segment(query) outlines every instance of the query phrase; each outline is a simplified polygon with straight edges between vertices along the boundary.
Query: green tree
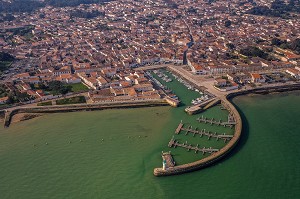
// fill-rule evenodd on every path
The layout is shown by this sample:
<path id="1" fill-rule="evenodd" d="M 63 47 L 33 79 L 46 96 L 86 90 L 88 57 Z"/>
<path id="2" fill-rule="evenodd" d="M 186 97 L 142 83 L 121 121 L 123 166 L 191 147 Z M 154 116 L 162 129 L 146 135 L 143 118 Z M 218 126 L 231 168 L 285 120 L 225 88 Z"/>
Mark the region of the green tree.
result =
<path id="1" fill-rule="evenodd" d="M 225 24 L 225 27 L 230 27 L 231 25 L 231 21 L 230 20 L 226 20 L 224 24 Z"/>

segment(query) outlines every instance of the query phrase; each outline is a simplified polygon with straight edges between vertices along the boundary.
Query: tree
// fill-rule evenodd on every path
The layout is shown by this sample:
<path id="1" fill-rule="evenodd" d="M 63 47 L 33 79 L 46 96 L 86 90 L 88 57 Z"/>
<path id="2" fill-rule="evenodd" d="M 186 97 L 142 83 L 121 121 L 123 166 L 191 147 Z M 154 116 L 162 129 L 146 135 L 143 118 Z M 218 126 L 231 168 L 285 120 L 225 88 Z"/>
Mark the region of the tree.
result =
<path id="1" fill-rule="evenodd" d="M 72 89 L 72 87 L 68 85 L 66 85 L 59 81 L 52 81 L 50 82 L 49 82 L 48 86 L 48 90 L 53 92 L 55 94 L 65 94 L 71 91 Z"/>
<path id="2" fill-rule="evenodd" d="M 273 45 L 279 46 L 280 45 L 283 43 L 280 39 L 276 38 L 272 38 L 271 43 Z"/>
<path id="3" fill-rule="evenodd" d="M 246 56 L 253 57 L 260 57 L 264 59 L 267 59 L 269 55 L 260 49 L 254 46 L 249 46 L 245 48 L 240 50 L 240 53 Z"/>
<path id="4" fill-rule="evenodd" d="M 298 53 L 300 53 L 300 38 L 298 38 L 296 39 L 290 43 L 290 49 L 296 51 Z"/>
<path id="5" fill-rule="evenodd" d="M 56 91 L 60 89 L 61 89 L 62 85 L 63 86 L 62 82 L 58 81 L 52 81 L 50 82 L 49 82 L 48 86 L 49 90 L 55 91 L 56 89 Z"/>
<path id="6" fill-rule="evenodd" d="M 13 56 L 8 53 L 2 52 L 0 52 L 0 61 L 11 62 L 9 61 L 14 61 L 15 59 Z"/>
<path id="7" fill-rule="evenodd" d="M 46 14 L 43 13 L 39 14 L 39 18 L 43 19 L 44 17 L 45 19 L 45 15 Z"/>
<path id="8" fill-rule="evenodd" d="M 231 25 L 231 21 L 230 20 L 226 20 L 225 23 L 225 27 L 230 27 Z"/>
<path id="9" fill-rule="evenodd" d="M 235 49 L 235 45 L 231 43 L 227 43 L 226 46 L 230 49 L 232 50 Z"/>

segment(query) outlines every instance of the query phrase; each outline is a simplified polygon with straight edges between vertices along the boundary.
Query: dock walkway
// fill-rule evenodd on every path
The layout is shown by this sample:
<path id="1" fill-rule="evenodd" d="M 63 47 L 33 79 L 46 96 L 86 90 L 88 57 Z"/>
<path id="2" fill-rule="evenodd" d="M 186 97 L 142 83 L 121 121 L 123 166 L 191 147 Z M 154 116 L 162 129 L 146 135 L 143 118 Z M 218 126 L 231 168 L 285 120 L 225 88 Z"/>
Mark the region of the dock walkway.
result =
<path id="1" fill-rule="evenodd" d="M 201 123 L 201 122 L 203 123 L 207 123 L 212 125 L 214 124 L 220 126 L 228 127 L 232 128 L 236 123 L 234 120 L 233 115 L 232 117 L 229 113 L 228 117 L 228 121 L 226 122 L 222 122 L 222 120 L 218 120 L 218 121 L 213 118 L 207 118 L 202 115 L 200 118 L 197 118 L 197 121 Z"/>
<path id="2" fill-rule="evenodd" d="M 175 129 L 175 134 L 179 134 L 181 131 L 185 131 L 186 132 L 185 135 L 188 135 L 188 133 L 192 133 L 194 137 L 196 134 L 199 135 L 201 136 L 199 137 L 206 136 L 208 137 L 208 139 L 212 138 L 216 138 L 216 140 L 223 139 L 224 141 L 225 142 L 230 140 L 233 136 L 233 135 L 220 134 L 209 132 L 211 131 L 206 131 L 205 129 L 197 130 L 197 128 L 193 129 L 191 128 L 193 127 L 189 126 L 186 128 L 182 127 L 185 125 L 183 123 L 179 123 L 179 124 L 176 130 Z"/>
<path id="3" fill-rule="evenodd" d="M 173 148 L 179 147 L 186 148 L 188 151 L 193 150 L 196 152 L 194 153 L 202 152 L 203 156 L 205 153 L 209 153 L 211 154 L 219 151 L 219 149 L 214 149 L 210 147 L 211 148 L 204 148 L 206 147 L 201 148 L 200 146 L 200 149 L 198 144 L 195 146 L 191 146 L 193 145 L 186 143 L 188 142 L 182 143 L 182 144 L 177 141 L 173 138 L 169 141 L 168 146 L 169 147 L 175 147 Z"/>

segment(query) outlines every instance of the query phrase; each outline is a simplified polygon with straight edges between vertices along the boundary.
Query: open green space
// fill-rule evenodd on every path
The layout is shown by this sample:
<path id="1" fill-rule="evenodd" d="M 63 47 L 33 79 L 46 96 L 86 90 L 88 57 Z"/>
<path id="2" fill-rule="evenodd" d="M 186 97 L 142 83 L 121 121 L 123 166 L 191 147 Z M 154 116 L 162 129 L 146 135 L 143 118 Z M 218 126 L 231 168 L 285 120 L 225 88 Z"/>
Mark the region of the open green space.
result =
<path id="1" fill-rule="evenodd" d="M 62 105 L 71 104 L 75 104 L 86 103 L 86 100 L 84 96 L 77 96 L 75 97 L 68 98 L 57 100 L 56 103 L 58 105 Z"/>
<path id="2" fill-rule="evenodd" d="M 80 82 L 81 83 L 70 84 L 71 88 L 71 91 L 74 92 L 80 92 L 87 91 L 90 89 L 82 83 Z"/>

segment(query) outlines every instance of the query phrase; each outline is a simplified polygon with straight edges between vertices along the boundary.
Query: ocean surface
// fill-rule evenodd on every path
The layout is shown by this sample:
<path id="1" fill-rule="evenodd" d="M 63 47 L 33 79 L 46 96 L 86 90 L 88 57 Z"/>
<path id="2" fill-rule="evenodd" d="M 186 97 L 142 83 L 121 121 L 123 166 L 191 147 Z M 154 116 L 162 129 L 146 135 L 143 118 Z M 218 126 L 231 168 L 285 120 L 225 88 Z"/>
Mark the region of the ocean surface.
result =
<path id="1" fill-rule="evenodd" d="M 223 141 L 207 140 L 207 138 L 181 134 L 175 136 L 174 132 L 180 120 L 184 122 L 199 128 L 205 128 L 222 133 L 232 133 L 232 129 L 196 123 L 196 118 L 202 115 L 189 116 L 183 112 L 184 106 L 178 108 L 164 107 L 158 107 L 131 109 L 119 109 L 99 111 L 51 114 L 23 122 L 13 124 L 7 129 L 0 128 L 0 199 L 15 199 L 24 198 L 28 199 L 57 198 L 71 199 L 122 198 L 173 198 L 223 198 L 300 198 L 300 133 L 300 111 L 299 100 L 300 92 L 247 96 L 240 96 L 232 99 L 243 117 L 243 134 L 238 146 L 224 159 L 212 166 L 195 172 L 176 176 L 164 177 L 153 177 L 153 168 L 162 166 L 161 151 L 167 151 L 171 150 L 176 162 L 180 164 L 203 158 L 202 154 L 197 154 L 181 149 L 171 149 L 167 147 L 168 141 L 174 136 L 179 140 L 207 147 L 211 146 L 216 148 L 224 146 Z M 178 82 L 173 81 L 170 85 L 180 97 L 186 105 L 200 93 L 189 91 Z M 217 106 L 201 114 L 206 116 L 225 120 L 228 113 Z"/>

